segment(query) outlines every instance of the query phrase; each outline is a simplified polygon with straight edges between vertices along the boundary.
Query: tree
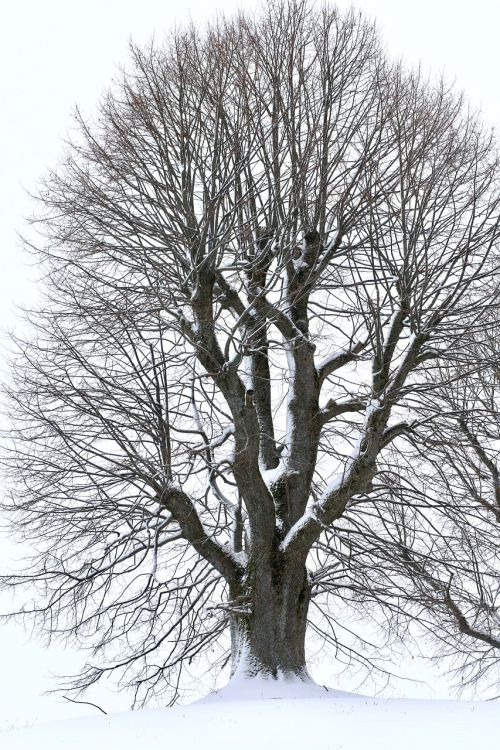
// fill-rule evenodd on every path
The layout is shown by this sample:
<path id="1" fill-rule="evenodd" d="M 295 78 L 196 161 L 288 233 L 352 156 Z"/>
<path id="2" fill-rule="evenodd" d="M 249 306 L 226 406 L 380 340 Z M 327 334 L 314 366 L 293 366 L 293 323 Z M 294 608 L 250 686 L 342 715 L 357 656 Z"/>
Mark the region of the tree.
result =
<path id="1" fill-rule="evenodd" d="M 496 309 L 490 281 L 499 237 L 498 159 L 492 137 L 466 103 L 442 82 L 435 83 L 386 59 L 374 27 L 353 11 L 311 10 L 302 2 L 270 2 L 256 19 L 244 15 L 173 33 L 163 47 L 132 48 L 132 68 L 110 89 L 92 123 L 77 115 L 78 131 L 62 165 L 46 179 L 39 197 L 38 227 L 44 239 L 31 245 L 46 274 L 46 301 L 28 316 L 36 333 L 20 344 L 10 395 L 14 428 L 8 461 L 13 479 L 9 505 L 17 530 L 39 550 L 29 570 L 3 579 L 5 585 L 39 584 L 44 597 L 22 612 L 38 617 L 50 631 L 89 639 L 104 655 L 75 684 L 85 688 L 110 671 L 122 670 L 144 695 L 169 684 L 176 691 L 183 664 L 220 643 L 220 662 L 231 658 L 232 673 L 307 678 L 305 643 L 307 623 L 329 643 L 343 647 L 336 630 L 340 602 L 376 616 L 389 633 L 422 616 L 422 589 L 429 590 L 429 567 L 439 562 L 449 519 L 463 534 L 481 534 L 481 523 L 440 497 L 439 482 L 417 492 L 409 459 L 429 401 L 442 390 L 444 366 L 458 360 L 464 336 Z M 446 564 L 462 563 L 463 547 L 457 542 Z M 223 645 L 230 629 L 230 657 Z M 449 429 L 442 442 L 456 439 Z"/>

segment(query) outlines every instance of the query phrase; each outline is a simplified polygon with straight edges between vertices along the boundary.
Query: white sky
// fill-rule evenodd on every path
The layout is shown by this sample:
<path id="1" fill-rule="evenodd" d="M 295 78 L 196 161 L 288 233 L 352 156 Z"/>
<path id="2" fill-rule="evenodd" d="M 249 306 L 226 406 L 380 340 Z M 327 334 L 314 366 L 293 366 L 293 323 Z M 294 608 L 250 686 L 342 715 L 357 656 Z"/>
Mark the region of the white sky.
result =
<path id="1" fill-rule="evenodd" d="M 75 102 L 86 112 L 92 112 L 94 103 L 120 63 L 126 63 L 128 38 L 141 43 L 153 34 L 160 39 L 163 31 L 190 18 L 201 21 L 217 9 L 230 10 L 242 6 L 250 10 L 259 4 L 254 0 L 244 3 L 227 0 L 192 1 L 185 3 L 155 0 L 16 0 L 0 0 L 0 330 L 12 326 L 14 304 L 32 299 L 36 292 L 20 253 L 16 232 L 23 230 L 24 218 L 30 214 L 31 202 L 24 190 L 32 188 L 48 166 L 56 164 L 63 138 L 71 124 L 70 114 Z M 500 72 L 500 4 L 495 0 L 359 0 L 353 4 L 378 21 L 389 51 L 413 64 L 421 63 L 437 74 L 442 72 L 468 95 L 474 105 L 481 108 L 487 121 L 500 124 L 499 76 Z M 74 655 L 55 650 L 45 650 L 18 627 L 0 625 L 0 727 L 89 713 L 89 708 L 77 708 L 55 696 L 39 697 L 52 684 L 47 675 L 73 669 L 77 661 Z M 127 709 L 127 701 L 102 692 L 97 698 L 109 710 Z M 0 538 L 0 567 L 5 566 L 12 551 Z M 429 695 L 444 696 L 445 688 L 437 679 Z M 406 695 L 414 695 L 416 690 L 409 685 Z M 338 5 L 347 7 L 352 3 L 339 0 Z M 0 370 L 4 357 L 0 350 Z"/>

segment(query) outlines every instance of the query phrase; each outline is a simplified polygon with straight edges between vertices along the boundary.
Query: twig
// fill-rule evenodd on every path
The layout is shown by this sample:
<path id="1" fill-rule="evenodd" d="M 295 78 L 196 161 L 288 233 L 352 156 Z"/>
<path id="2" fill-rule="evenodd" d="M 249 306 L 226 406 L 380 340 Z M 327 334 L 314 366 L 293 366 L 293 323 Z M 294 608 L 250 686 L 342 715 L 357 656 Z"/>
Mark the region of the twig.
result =
<path id="1" fill-rule="evenodd" d="M 70 702 L 79 704 L 83 704 L 92 706 L 96 708 L 104 714 L 107 715 L 109 714 L 106 711 L 96 704 L 91 702 L 86 701 L 82 701 L 70 698 L 66 696 L 63 696 L 64 699 Z"/>

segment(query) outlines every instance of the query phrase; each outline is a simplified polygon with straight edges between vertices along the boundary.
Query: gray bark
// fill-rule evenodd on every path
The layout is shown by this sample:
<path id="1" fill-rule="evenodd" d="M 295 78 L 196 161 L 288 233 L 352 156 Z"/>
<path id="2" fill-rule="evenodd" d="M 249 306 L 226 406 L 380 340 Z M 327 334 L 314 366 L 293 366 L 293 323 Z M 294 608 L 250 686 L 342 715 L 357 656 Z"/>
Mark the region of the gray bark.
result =
<path id="1" fill-rule="evenodd" d="M 269 557 L 250 562 L 244 580 L 232 589 L 234 612 L 231 616 L 232 659 L 232 674 L 237 673 L 246 677 L 267 676 L 276 679 L 281 676 L 308 679 L 305 651 L 305 638 L 310 597 L 310 585 L 306 568 L 302 561 L 288 559 L 275 544 Z"/>

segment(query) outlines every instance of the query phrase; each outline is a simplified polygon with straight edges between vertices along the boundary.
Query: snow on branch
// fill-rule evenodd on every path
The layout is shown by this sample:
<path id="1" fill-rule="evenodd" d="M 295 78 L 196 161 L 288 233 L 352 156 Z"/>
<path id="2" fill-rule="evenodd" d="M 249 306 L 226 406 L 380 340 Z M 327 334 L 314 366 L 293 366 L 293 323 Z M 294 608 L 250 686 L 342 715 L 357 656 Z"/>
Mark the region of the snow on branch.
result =
<path id="1" fill-rule="evenodd" d="M 354 361 L 366 346 L 366 342 L 358 342 L 350 349 L 340 349 L 332 353 L 322 360 L 317 367 L 317 371 L 320 384 L 323 383 L 326 378 L 334 372 L 350 362 Z"/>
<path id="2" fill-rule="evenodd" d="M 234 436 L 234 425 L 229 425 L 223 431 L 221 435 L 209 442 L 202 445 L 195 446 L 191 449 L 191 453 L 195 454 L 204 452 L 208 449 L 212 450 L 223 445 L 231 436 Z"/>

